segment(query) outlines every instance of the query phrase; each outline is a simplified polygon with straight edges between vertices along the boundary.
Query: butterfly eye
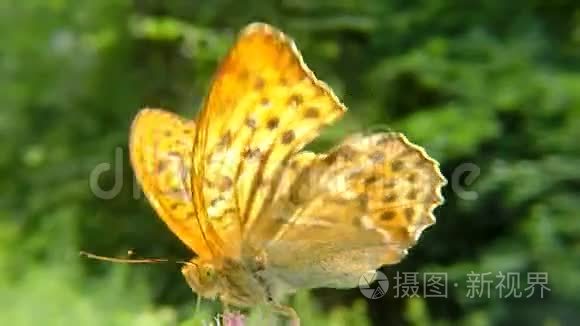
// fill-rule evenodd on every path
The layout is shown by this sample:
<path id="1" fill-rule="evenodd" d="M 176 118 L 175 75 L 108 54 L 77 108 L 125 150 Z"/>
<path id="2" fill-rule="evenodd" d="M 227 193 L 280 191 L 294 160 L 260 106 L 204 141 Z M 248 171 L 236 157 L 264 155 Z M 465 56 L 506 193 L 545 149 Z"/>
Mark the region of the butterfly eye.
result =
<path id="1" fill-rule="evenodd" d="M 215 275 L 215 271 L 213 267 L 214 266 L 205 266 L 203 270 L 203 275 L 207 278 L 213 278 Z"/>

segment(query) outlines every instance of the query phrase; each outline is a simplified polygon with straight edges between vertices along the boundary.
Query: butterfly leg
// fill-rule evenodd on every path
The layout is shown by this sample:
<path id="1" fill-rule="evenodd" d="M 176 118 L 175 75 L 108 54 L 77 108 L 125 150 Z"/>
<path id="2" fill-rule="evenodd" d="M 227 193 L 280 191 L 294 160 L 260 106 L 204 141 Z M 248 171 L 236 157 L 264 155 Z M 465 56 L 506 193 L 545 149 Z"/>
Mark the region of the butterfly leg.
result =
<path id="1" fill-rule="evenodd" d="M 271 303 L 270 306 L 273 310 L 275 312 L 281 315 L 289 320 L 291 326 L 300 326 L 300 320 L 298 315 L 294 309 L 292 307 L 283 305 L 276 303 Z"/>

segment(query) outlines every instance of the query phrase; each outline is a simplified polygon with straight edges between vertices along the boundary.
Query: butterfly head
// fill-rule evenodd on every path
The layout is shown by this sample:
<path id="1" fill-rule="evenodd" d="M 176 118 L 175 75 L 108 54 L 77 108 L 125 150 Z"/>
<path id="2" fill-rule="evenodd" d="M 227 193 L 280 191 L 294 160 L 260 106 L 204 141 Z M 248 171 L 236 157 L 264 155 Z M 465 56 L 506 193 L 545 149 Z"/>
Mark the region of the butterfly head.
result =
<path id="1" fill-rule="evenodd" d="M 218 295 L 220 288 L 219 274 L 214 265 L 210 262 L 195 259 L 183 266 L 182 273 L 192 290 L 202 297 L 213 299 Z"/>

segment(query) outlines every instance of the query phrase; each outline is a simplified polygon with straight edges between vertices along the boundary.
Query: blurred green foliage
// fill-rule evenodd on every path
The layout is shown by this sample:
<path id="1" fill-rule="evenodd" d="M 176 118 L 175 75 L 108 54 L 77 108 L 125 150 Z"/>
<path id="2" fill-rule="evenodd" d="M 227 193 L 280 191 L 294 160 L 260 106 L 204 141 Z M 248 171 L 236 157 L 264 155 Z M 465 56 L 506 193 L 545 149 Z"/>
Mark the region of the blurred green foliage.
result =
<path id="1" fill-rule="evenodd" d="M 139 107 L 160 106 L 193 117 L 202 100 L 214 69 L 241 27 L 254 20 L 272 23 L 294 37 L 311 68 L 337 92 L 351 110 L 342 122 L 327 131 L 312 147 L 323 150 L 353 131 L 380 127 L 401 131 L 439 160 L 450 185 L 445 188 L 446 204 L 437 210 L 438 223 L 428 231 L 402 264 L 383 269 L 390 278 L 398 271 L 446 272 L 451 285 L 447 299 L 386 297 L 364 303 L 357 289 L 350 291 L 322 290 L 301 294 L 293 299 L 305 325 L 401 324 L 422 325 L 573 325 L 580 317 L 580 145 L 580 10 L 575 0 L 544 1 L 420 1 L 284 0 L 271 2 L 120 0 L 5 0 L 0 2 L 0 174 L 0 319 L 13 325 L 32 325 L 41 320 L 49 325 L 189 325 L 218 311 L 216 306 L 206 302 L 199 316 L 193 312 L 194 298 L 175 265 L 121 266 L 79 259 L 79 249 L 116 256 L 134 248 L 139 256 L 188 257 L 192 254 L 163 226 L 143 199 L 134 199 L 132 177 L 126 155 L 128 127 Z M 543 298 L 467 298 L 466 275 L 472 272 L 548 272 L 550 292 Z M 101 189 L 120 189 L 111 199 L 99 199 L 91 190 L 88 179 L 97 166 L 121 164 L 122 174 L 110 169 L 97 180 Z M 468 175 L 475 165 L 479 174 Z"/>

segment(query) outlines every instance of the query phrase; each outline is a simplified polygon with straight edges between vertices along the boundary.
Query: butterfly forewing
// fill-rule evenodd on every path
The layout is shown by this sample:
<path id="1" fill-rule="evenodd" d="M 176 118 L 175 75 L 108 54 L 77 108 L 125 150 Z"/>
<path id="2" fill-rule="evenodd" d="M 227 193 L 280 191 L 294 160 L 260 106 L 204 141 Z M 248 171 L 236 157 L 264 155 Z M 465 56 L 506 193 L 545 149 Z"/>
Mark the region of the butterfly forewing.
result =
<path id="1" fill-rule="evenodd" d="M 214 227 L 222 239 L 227 239 L 225 253 L 236 257 L 241 251 L 241 236 L 245 229 L 255 221 L 273 191 L 274 180 L 282 165 L 292 155 L 317 136 L 322 126 L 330 123 L 342 115 L 345 109 L 328 87 L 317 79 L 304 63 L 293 42 L 276 29 L 263 24 L 253 24 L 243 30 L 234 46 L 223 61 L 213 81 L 208 98 L 198 120 L 194 154 L 195 172 L 193 183 L 199 183 L 204 197 L 203 203 L 207 212 L 207 222 Z"/>

